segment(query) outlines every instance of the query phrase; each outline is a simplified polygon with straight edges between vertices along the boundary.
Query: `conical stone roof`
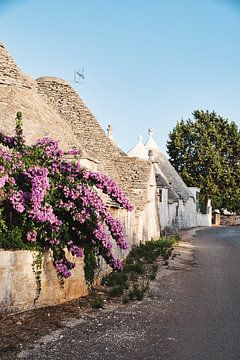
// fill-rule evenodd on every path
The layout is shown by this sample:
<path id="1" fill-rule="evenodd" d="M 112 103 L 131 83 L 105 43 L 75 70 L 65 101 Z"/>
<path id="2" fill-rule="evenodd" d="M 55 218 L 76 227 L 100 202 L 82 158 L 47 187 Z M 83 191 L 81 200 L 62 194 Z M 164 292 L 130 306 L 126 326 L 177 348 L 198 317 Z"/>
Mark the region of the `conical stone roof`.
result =
<path id="1" fill-rule="evenodd" d="M 169 161 L 161 151 L 156 149 L 153 149 L 153 157 L 155 161 L 157 161 L 160 168 L 167 179 L 168 182 L 173 191 L 185 202 L 191 197 L 193 198 L 193 195 L 184 182 L 180 176 L 174 168 Z"/>
<path id="2" fill-rule="evenodd" d="M 80 145 L 72 130 L 59 115 L 55 110 L 46 103 L 41 95 L 37 91 L 37 83 L 28 76 L 23 74 L 19 69 L 3 45 L 4 44 L 0 44 L 0 117 L 1 129 L 3 129 L 9 133 L 13 132 L 15 124 L 15 118 L 17 111 L 21 111 L 23 114 L 24 125 L 23 126 L 27 142 L 28 143 L 33 143 L 39 138 L 48 136 L 56 139 L 60 141 L 60 145 L 65 149 L 74 146 L 80 147 Z"/>
<path id="3" fill-rule="evenodd" d="M 153 155 L 153 159 L 158 162 L 158 165 L 167 180 L 170 187 L 169 194 L 172 201 L 178 201 L 177 196 L 185 202 L 191 197 L 193 197 L 193 195 L 180 176 L 163 153 L 161 151 L 159 147 L 153 138 L 153 132 L 150 128 L 148 131 L 149 137 L 145 145 L 148 150 L 152 150 Z"/>
<path id="4" fill-rule="evenodd" d="M 131 157 L 137 157 L 143 159 L 148 160 L 148 151 L 142 141 L 142 137 L 140 134 L 138 137 L 138 143 L 132 148 L 128 151 L 127 155 Z"/>
<path id="5" fill-rule="evenodd" d="M 129 157 L 108 138 L 95 117 L 85 103 L 68 83 L 64 80 L 52 77 L 42 77 L 36 80 L 38 84 L 38 90 L 48 104 L 53 107 L 71 128 L 83 148 L 90 157 L 98 161 L 98 167 L 100 171 L 108 175 L 116 181 L 123 189 L 130 199 L 134 204 L 136 209 L 143 210 L 147 200 L 147 190 L 149 178 L 151 170 L 151 162 Z"/>
<path id="6" fill-rule="evenodd" d="M 17 85 L 20 87 L 31 88 L 36 86 L 35 82 L 28 76 L 22 73 L 15 63 L 14 61 L 7 51 L 3 44 L 0 41 L 0 85 Z"/>

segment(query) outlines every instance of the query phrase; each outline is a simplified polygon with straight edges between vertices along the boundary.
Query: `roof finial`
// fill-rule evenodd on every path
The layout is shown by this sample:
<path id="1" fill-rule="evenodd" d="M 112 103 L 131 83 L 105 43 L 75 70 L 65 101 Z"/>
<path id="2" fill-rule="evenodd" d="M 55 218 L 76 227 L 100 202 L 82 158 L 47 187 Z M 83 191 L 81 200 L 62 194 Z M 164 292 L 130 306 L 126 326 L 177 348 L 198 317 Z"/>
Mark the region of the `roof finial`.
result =
<path id="1" fill-rule="evenodd" d="M 154 132 L 153 131 L 150 127 L 148 130 L 149 137 L 146 143 L 145 144 L 145 145 L 148 150 L 151 149 L 158 149 L 159 151 L 159 147 L 154 140 L 153 137 Z"/>
<path id="2" fill-rule="evenodd" d="M 108 124 L 107 131 L 107 135 L 109 139 L 113 141 L 114 140 L 113 137 L 113 128 L 111 124 Z"/>
<path id="3" fill-rule="evenodd" d="M 151 136 L 153 136 L 154 133 L 152 129 L 150 127 L 148 130 L 148 134 Z"/>
<path id="4" fill-rule="evenodd" d="M 153 161 L 153 150 L 150 149 L 148 152 L 148 159 L 152 161 Z"/>

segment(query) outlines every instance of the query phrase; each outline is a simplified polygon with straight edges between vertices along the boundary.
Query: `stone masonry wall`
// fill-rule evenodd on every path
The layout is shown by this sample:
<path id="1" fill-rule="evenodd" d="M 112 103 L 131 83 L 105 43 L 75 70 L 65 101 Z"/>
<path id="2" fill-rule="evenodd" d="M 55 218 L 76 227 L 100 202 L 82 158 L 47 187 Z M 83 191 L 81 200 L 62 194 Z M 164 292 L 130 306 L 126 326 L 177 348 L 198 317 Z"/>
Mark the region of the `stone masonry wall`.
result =
<path id="1" fill-rule="evenodd" d="M 231 226 L 240 225 L 240 215 L 221 215 L 220 222 L 221 225 L 226 226 Z"/>
<path id="2" fill-rule="evenodd" d="M 7 51 L 1 42 L 0 43 L 0 85 L 12 85 L 16 83 L 16 81 L 19 85 L 19 86 L 27 88 L 36 87 L 36 83 L 28 76 L 22 73 L 16 65 L 12 58 Z"/>
<path id="3" fill-rule="evenodd" d="M 71 277 L 65 280 L 64 287 L 62 287 L 57 276 L 49 254 L 45 254 L 43 260 L 43 269 L 41 277 L 41 290 L 38 298 L 38 288 L 35 275 L 32 268 L 33 258 L 33 253 L 29 251 L 21 250 L 12 251 L 0 250 L 0 314 L 7 313 L 13 313 L 17 312 L 45 306 L 49 306 L 59 304 L 85 295 L 89 292 L 85 281 L 83 265 L 83 258 L 77 260 L 76 264 Z"/>

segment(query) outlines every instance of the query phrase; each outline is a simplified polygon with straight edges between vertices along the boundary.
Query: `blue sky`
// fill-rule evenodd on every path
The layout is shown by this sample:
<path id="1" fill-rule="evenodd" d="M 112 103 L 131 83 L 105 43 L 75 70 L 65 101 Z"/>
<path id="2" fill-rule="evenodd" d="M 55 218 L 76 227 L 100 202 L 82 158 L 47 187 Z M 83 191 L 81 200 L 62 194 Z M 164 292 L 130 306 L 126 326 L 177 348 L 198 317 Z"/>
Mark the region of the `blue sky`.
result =
<path id="1" fill-rule="evenodd" d="M 219 114 L 236 122 L 240 127 L 240 106 L 239 102 L 240 82 L 240 1 L 233 0 L 103 0 L 0 0 L 0 38 L 22 70 L 35 78 L 45 75 L 63 77 L 74 87 L 92 110 L 104 130 L 110 122 L 113 126 L 115 140 L 123 150 L 128 151 L 135 143 L 139 133 L 145 138 L 149 127 L 154 130 L 155 139 L 164 151 L 168 135 L 178 120 L 189 118 L 195 109 L 214 110 Z M 80 84 L 75 84 L 73 80 L 74 70 L 85 68 L 85 80 Z"/>

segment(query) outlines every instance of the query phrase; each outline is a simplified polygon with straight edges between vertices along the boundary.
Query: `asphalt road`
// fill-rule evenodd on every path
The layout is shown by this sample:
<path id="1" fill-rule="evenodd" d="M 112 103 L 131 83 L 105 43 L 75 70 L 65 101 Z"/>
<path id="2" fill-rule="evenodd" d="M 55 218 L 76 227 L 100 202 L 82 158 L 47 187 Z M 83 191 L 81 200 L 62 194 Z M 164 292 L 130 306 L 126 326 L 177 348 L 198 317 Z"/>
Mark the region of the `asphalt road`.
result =
<path id="1" fill-rule="evenodd" d="M 56 359 L 100 359 L 178 360 L 240 360 L 240 227 L 219 228 L 203 229 L 198 231 L 192 242 L 194 246 L 193 256 L 188 254 L 184 258 L 184 251 L 170 267 L 170 269 L 159 273 L 152 287 L 150 296 L 142 302 L 138 302 L 101 311 L 88 315 L 84 315 L 74 323 L 67 324 L 66 328 L 43 339 L 29 352 L 20 354 L 20 358 L 33 360 Z"/>
<path id="2" fill-rule="evenodd" d="M 240 227 L 234 227 L 222 228 L 203 230 L 198 233 L 194 243 L 196 247 L 195 254 L 197 268 L 193 271 L 180 277 L 179 282 L 175 289 L 175 311 L 169 322 L 167 330 L 168 337 L 174 338 L 169 354 L 165 359 L 178 360 L 240 360 Z"/>

